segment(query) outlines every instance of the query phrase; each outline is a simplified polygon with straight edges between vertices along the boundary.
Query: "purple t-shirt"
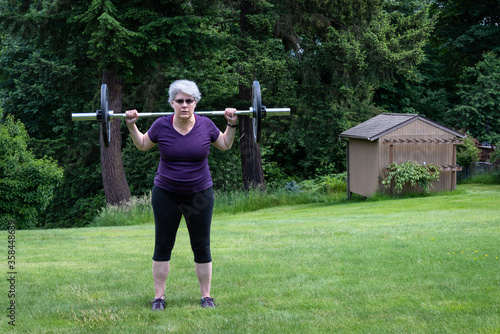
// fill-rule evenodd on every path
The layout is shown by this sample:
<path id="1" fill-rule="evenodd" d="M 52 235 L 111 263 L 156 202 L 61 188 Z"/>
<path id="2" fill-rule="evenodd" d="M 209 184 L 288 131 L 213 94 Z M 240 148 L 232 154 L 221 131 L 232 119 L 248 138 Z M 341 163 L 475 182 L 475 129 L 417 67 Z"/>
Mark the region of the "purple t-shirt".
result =
<path id="1" fill-rule="evenodd" d="M 148 135 L 151 141 L 158 144 L 160 155 L 160 161 L 154 183 L 158 188 L 177 193 L 186 194 L 190 194 L 208 189 L 213 185 L 207 158 L 209 154 L 211 143 L 215 142 L 219 137 L 220 131 L 212 121 L 206 117 L 200 115 L 196 115 L 196 121 L 194 126 L 188 134 L 182 135 L 174 129 L 172 122 L 172 115 L 160 117 L 156 120 L 148 131 Z"/>

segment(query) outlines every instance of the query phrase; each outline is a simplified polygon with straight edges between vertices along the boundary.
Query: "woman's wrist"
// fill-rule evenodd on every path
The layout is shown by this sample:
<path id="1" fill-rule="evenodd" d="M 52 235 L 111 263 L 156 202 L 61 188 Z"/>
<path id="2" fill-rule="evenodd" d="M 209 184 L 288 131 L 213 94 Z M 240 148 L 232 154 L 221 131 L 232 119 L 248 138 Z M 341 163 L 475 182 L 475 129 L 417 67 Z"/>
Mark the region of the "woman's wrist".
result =
<path id="1" fill-rule="evenodd" d="M 138 129 L 135 122 L 131 123 L 126 123 L 126 125 L 129 130 L 129 131 L 133 131 L 137 128 Z"/>
<path id="2" fill-rule="evenodd" d="M 228 122 L 227 125 L 229 127 L 233 128 L 237 127 L 237 122 L 233 124 L 232 124 Z"/>

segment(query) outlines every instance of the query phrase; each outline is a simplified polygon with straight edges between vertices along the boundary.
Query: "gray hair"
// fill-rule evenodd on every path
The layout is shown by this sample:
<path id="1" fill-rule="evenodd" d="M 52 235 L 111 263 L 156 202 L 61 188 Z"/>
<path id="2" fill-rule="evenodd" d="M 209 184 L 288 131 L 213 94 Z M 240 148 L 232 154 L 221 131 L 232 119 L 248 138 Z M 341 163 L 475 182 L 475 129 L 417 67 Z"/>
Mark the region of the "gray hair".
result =
<path id="1" fill-rule="evenodd" d="M 201 100 L 201 94 L 195 82 L 187 80 L 176 80 L 170 85 L 169 92 L 169 101 L 172 101 L 179 92 L 182 92 L 189 95 L 193 97 L 197 102 Z"/>

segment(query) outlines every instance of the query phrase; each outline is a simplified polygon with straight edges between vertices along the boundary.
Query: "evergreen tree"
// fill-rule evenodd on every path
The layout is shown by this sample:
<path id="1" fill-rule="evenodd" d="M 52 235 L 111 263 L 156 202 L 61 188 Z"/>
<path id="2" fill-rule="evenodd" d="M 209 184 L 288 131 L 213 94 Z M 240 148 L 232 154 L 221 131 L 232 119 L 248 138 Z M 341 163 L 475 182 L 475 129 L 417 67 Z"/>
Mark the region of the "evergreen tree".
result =
<path id="1" fill-rule="evenodd" d="M 458 95 L 461 103 L 447 113 L 448 122 L 456 125 L 460 128 L 465 130 L 471 135 L 481 141 L 488 141 L 492 143 L 500 143 L 500 59 L 494 53 L 486 53 L 481 61 L 472 67 L 468 67 L 463 73 L 459 87 Z"/>
<path id="2" fill-rule="evenodd" d="M 305 170 L 305 176 L 311 176 L 317 173 L 329 173 L 343 171 L 345 158 L 343 145 L 338 141 L 338 134 L 344 130 L 378 114 L 381 110 L 372 105 L 373 93 L 381 84 L 394 81 L 397 75 L 404 76 L 412 76 L 415 72 L 415 68 L 424 58 L 423 48 L 432 29 L 432 25 L 426 8 L 415 8 L 408 13 L 384 10 L 384 2 L 379 0 L 359 1 L 336 0 L 311 2 L 296 0 L 287 2 L 288 6 L 281 17 L 278 26 L 278 32 L 300 63 L 298 82 L 300 86 L 299 97 L 302 102 L 297 109 L 298 119 L 294 124 L 293 135 L 290 144 L 293 148 L 291 160 L 297 168 L 294 172 Z"/>

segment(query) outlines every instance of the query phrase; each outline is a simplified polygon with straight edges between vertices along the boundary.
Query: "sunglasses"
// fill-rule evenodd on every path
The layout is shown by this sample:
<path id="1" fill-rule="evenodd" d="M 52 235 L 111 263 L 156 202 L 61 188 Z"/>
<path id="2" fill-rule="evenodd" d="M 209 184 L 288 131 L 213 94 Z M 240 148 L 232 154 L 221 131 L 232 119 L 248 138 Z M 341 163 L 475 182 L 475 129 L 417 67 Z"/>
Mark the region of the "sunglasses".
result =
<path id="1" fill-rule="evenodd" d="M 174 100 L 177 104 L 181 105 L 185 103 L 184 102 L 189 105 L 193 103 L 194 102 L 196 101 L 193 99 L 176 99 Z"/>

